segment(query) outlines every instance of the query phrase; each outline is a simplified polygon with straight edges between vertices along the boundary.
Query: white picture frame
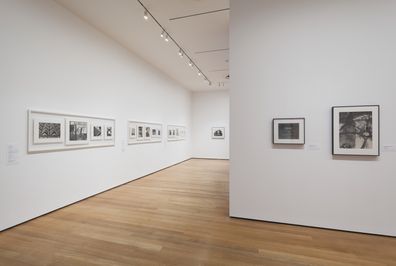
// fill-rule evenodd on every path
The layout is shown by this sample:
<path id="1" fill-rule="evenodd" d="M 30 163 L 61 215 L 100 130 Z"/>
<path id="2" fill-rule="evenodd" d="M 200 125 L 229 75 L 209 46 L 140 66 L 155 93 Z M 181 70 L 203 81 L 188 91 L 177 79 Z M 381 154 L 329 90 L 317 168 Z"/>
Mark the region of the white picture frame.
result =
<path id="1" fill-rule="evenodd" d="M 65 131 L 64 129 L 65 123 L 64 119 L 58 118 L 60 119 L 52 118 L 37 118 L 33 120 L 33 144 L 37 145 L 38 144 L 45 144 L 64 143 L 65 139 L 64 133 Z M 51 136 L 48 135 L 53 135 Z"/>
<path id="2" fill-rule="evenodd" d="M 58 151 L 82 149 L 114 146 L 115 142 L 114 139 L 110 140 L 101 139 L 97 138 L 93 140 L 92 125 L 111 125 L 115 126 L 115 119 L 82 115 L 78 114 L 72 114 L 61 112 L 46 111 L 29 109 L 28 111 L 27 145 L 27 150 L 28 154 Z M 39 125 L 40 121 L 50 123 L 61 123 L 60 130 L 58 132 L 58 138 L 51 138 L 51 140 L 44 140 L 45 138 L 39 136 Z M 87 138 L 75 140 L 70 139 L 71 135 L 70 128 L 70 121 L 75 121 L 88 123 L 87 126 Z"/>
<path id="3" fill-rule="evenodd" d="M 138 144 L 155 143 L 162 142 L 162 124 L 158 123 L 145 122 L 132 120 L 128 120 L 127 122 L 128 136 L 129 136 L 128 140 L 128 144 Z M 136 128 L 136 137 L 130 137 L 131 133 L 131 128 Z"/>
<path id="4" fill-rule="evenodd" d="M 211 135 L 212 139 L 225 139 L 225 127 L 212 127 L 212 130 Z"/>

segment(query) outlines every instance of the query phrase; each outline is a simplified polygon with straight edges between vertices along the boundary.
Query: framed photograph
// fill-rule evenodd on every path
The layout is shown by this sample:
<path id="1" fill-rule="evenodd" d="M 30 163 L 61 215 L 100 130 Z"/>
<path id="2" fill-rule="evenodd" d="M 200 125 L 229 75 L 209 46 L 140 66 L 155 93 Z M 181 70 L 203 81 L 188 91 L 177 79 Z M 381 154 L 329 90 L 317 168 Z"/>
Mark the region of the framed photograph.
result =
<path id="1" fill-rule="evenodd" d="M 144 127 L 144 139 L 146 140 L 150 140 L 151 138 L 152 133 L 151 128 L 152 130 L 151 126 L 147 125 Z"/>
<path id="2" fill-rule="evenodd" d="M 100 124 L 96 124 L 95 123 L 91 124 L 91 140 L 95 141 L 98 140 L 103 140 L 104 136 L 104 126 Z"/>
<path id="3" fill-rule="evenodd" d="M 273 118 L 273 144 L 290 144 L 305 145 L 305 118 Z"/>
<path id="4" fill-rule="evenodd" d="M 365 106 L 337 106 L 332 108 L 332 130 L 333 140 L 332 147 L 333 155 L 355 155 L 380 156 L 380 143 L 379 134 L 380 130 L 379 126 L 380 114 L 380 105 L 367 105 Z"/>
<path id="5" fill-rule="evenodd" d="M 157 125 L 156 126 L 152 126 L 152 138 L 161 138 L 161 126 Z"/>
<path id="6" fill-rule="evenodd" d="M 66 119 L 66 144 L 69 145 L 77 145 L 88 144 L 89 124 L 88 120 L 75 118 L 77 119 Z"/>
<path id="7" fill-rule="evenodd" d="M 144 140 L 144 126 L 140 124 L 137 126 L 137 140 Z"/>
<path id="8" fill-rule="evenodd" d="M 225 128 L 223 127 L 212 127 L 212 139 L 224 139 L 225 137 Z"/>
<path id="9" fill-rule="evenodd" d="M 33 119 L 33 144 L 43 144 L 60 143 L 64 143 L 64 119 Z"/>
<path id="10" fill-rule="evenodd" d="M 107 140 L 113 140 L 114 138 L 114 126 L 112 125 L 105 125 L 104 128 L 104 139 Z"/>
<path id="11" fill-rule="evenodd" d="M 129 129 L 129 138 L 132 139 L 136 139 L 137 137 L 137 129 L 136 125 L 131 126 L 130 124 Z"/>
<path id="12" fill-rule="evenodd" d="M 157 128 L 153 127 L 152 127 L 151 131 L 152 130 L 151 136 L 152 135 L 153 138 L 156 138 L 157 136 Z"/>

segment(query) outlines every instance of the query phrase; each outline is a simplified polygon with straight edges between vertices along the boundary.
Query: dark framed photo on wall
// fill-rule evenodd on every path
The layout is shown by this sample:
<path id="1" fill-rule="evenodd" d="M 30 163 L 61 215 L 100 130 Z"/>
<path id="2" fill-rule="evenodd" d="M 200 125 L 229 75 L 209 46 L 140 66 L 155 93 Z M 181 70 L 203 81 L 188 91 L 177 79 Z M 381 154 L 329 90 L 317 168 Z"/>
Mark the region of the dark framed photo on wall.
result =
<path id="1" fill-rule="evenodd" d="M 380 131 L 379 123 L 380 119 L 380 105 L 363 105 L 361 106 L 337 106 L 332 108 L 332 133 L 333 137 L 332 150 L 333 155 L 355 155 L 378 156 L 380 155 L 380 139 L 379 135 Z"/>
<path id="2" fill-rule="evenodd" d="M 225 137 L 225 127 L 212 127 L 212 139 L 224 139 Z"/>
<path id="3" fill-rule="evenodd" d="M 273 118 L 273 144 L 288 144 L 305 145 L 305 118 Z"/>

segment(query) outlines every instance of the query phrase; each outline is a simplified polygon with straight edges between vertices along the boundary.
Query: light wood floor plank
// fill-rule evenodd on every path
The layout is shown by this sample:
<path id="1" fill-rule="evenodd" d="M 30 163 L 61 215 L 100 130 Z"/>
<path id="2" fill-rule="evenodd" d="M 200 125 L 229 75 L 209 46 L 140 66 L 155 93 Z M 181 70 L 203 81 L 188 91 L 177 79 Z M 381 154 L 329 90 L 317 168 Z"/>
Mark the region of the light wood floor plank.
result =
<path id="1" fill-rule="evenodd" d="M 396 238 L 385 237 L 271 223 L 238 219 L 228 217 L 228 174 L 229 162 L 221 160 L 204 160 L 194 159 L 114 189 L 0 233 L 0 265 L 11 266 L 18 265 L 89 265 L 224 265 L 231 266 L 266 265 L 270 266 L 291 265 L 363 265 L 396 265 Z"/>

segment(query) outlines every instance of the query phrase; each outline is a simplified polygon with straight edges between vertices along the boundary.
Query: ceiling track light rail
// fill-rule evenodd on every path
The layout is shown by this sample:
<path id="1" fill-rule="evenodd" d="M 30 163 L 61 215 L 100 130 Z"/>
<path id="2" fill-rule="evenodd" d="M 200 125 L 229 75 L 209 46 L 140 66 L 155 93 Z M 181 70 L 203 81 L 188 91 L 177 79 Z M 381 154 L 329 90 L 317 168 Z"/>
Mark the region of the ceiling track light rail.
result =
<path id="1" fill-rule="evenodd" d="M 143 7 L 144 11 L 143 19 L 147 20 L 151 17 L 155 23 L 159 26 L 162 31 L 161 35 L 160 36 L 167 42 L 171 41 L 176 45 L 179 50 L 179 56 L 183 58 L 185 55 L 188 61 L 188 65 L 191 67 L 195 67 L 196 68 L 198 72 L 198 76 L 203 76 L 204 80 L 208 82 L 208 83 L 210 87 L 212 83 L 210 80 L 201 70 L 197 65 L 191 58 L 181 47 L 178 43 L 166 30 L 151 13 L 144 5 L 140 0 L 136 1 Z"/>

